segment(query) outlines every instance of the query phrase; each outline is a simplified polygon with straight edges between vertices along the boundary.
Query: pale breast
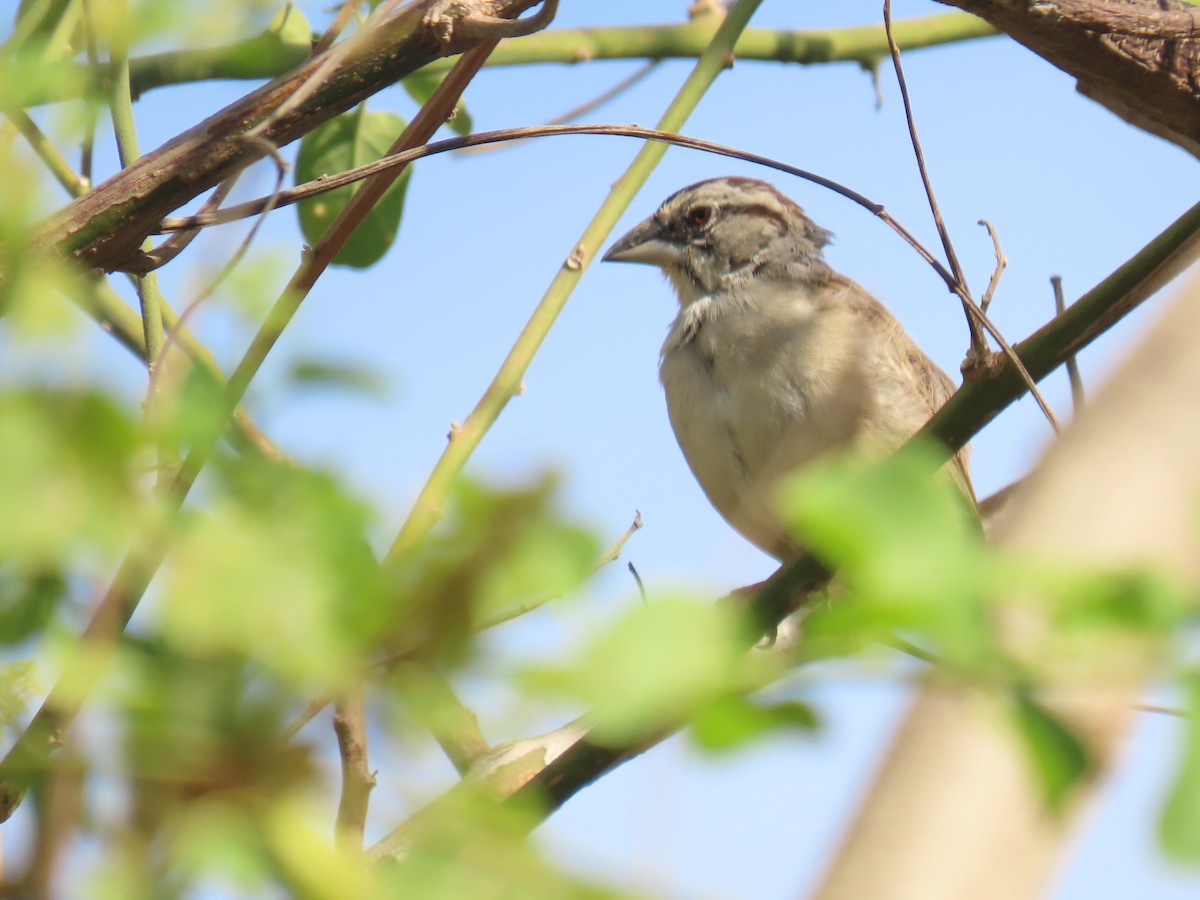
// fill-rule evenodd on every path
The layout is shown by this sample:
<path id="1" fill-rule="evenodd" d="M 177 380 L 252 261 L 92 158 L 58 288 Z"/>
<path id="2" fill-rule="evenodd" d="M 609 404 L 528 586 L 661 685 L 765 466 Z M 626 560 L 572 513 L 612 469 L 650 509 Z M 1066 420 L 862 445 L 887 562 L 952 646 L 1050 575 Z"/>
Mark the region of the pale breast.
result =
<path id="1" fill-rule="evenodd" d="M 862 419 L 864 406 L 863 332 L 843 325 L 841 316 L 817 308 L 793 294 L 783 303 L 750 305 L 727 298 L 720 306 L 707 298 L 682 309 L 664 344 L 660 372 L 672 427 L 692 471 L 713 505 L 741 534 L 767 552 L 782 559 L 794 552 L 773 510 L 772 491 L 780 476 L 851 440 Z"/>

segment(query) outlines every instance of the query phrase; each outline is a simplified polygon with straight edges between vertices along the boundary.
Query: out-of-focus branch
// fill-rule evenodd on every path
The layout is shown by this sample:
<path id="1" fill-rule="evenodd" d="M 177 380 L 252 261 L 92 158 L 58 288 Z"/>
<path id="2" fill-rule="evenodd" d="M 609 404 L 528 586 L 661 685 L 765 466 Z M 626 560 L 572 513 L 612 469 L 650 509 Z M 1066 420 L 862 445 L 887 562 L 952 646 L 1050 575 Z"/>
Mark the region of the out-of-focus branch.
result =
<path id="1" fill-rule="evenodd" d="M 335 706 L 333 722 L 341 763 L 342 784 L 335 826 L 335 836 L 338 847 L 349 852 L 361 851 L 370 793 L 377 780 L 369 768 L 364 700 L 362 688 L 356 688 L 349 694 L 339 699 Z"/>
<path id="2" fill-rule="evenodd" d="M 1087 654 L 1047 653 L 1044 644 L 1053 610 L 1026 598 L 1007 601 L 996 613 L 1006 629 L 1011 651 L 1043 672 L 1048 707 L 1072 726 L 1090 752 L 1091 777 L 1071 793 L 1054 816 L 1016 744 L 998 696 L 976 689 L 931 682 L 921 691 L 819 892 L 819 900 L 886 896 L 895 900 L 946 900 L 968 896 L 1009 897 L 1042 897 L 1084 808 L 1127 729 L 1134 699 L 1154 668 L 1157 648 L 1148 640 L 1111 641 Z M 1200 418 L 1184 414 L 1200 391 L 1200 285 L 1192 284 L 1174 303 L 1151 333 L 1054 447 L 1026 484 L 997 537 L 1001 547 L 1067 564 L 1154 566 L 1200 584 L 1200 545 L 1194 515 L 1200 503 Z"/>

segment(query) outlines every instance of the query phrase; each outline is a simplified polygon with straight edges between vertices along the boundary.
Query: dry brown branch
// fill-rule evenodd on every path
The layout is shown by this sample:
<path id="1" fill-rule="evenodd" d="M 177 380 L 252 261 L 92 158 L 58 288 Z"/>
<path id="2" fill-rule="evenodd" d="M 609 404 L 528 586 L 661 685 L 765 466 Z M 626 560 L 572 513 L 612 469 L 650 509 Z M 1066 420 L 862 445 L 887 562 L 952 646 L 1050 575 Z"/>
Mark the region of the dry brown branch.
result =
<path id="1" fill-rule="evenodd" d="M 1003 251 L 996 231 L 990 221 L 981 218 L 979 224 L 985 227 L 993 244 L 996 263 L 987 287 L 980 302 L 980 309 L 986 314 L 993 299 L 1004 271 L 1009 263 Z"/>
<path id="2" fill-rule="evenodd" d="M 417 0 L 355 39 L 341 64 L 321 80 L 320 88 L 292 113 L 272 120 L 272 115 L 322 66 L 326 54 L 316 56 L 181 134 L 56 213 L 42 228 L 36 245 L 75 259 L 83 266 L 111 270 L 124 264 L 163 217 L 256 159 L 262 152 L 247 145 L 240 137 L 268 119 L 272 123 L 259 135 L 280 148 L 382 89 L 438 58 L 466 52 L 491 37 L 464 23 L 479 15 L 487 24 L 496 18 L 515 17 L 538 4 L 540 0 L 472 0 L 446 7 L 437 0 Z M 327 53 L 340 52 L 341 44 L 335 44 Z"/>
<path id="3" fill-rule="evenodd" d="M 900 49 L 894 34 L 890 0 L 884 0 L 883 17 L 890 54 L 900 93 L 911 144 L 931 213 L 951 271 L 957 284 L 965 291 L 967 287 L 967 281 L 937 202 L 917 131 L 909 92 L 900 57 Z M 979 324 L 974 317 L 964 296 L 963 304 L 970 335 L 970 345 L 964 369 L 985 366 L 990 353 Z"/>

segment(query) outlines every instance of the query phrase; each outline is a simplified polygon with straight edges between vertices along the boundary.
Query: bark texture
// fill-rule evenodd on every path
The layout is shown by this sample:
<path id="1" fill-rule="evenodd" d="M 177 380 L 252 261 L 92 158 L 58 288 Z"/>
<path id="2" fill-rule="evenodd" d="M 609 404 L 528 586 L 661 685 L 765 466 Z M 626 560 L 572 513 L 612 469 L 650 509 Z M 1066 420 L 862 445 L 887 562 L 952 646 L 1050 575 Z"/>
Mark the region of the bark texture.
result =
<path id="1" fill-rule="evenodd" d="M 126 265 L 160 220 L 241 168 L 264 155 L 263 145 L 245 140 L 246 133 L 271 117 L 324 61 L 322 53 L 244 97 L 146 155 L 61 210 L 45 224 L 36 243 L 88 268 L 112 270 Z M 540 0 L 466 0 L 448 5 L 444 0 L 414 0 L 343 49 L 336 45 L 325 53 L 342 52 L 346 57 L 327 75 L 321 74 L 321 85 L 306 101 L 270 122 L 260 137 L 280 148 L 438 58 L 463 53 L 491 36 L 474 22 L 516 18 Z"/>

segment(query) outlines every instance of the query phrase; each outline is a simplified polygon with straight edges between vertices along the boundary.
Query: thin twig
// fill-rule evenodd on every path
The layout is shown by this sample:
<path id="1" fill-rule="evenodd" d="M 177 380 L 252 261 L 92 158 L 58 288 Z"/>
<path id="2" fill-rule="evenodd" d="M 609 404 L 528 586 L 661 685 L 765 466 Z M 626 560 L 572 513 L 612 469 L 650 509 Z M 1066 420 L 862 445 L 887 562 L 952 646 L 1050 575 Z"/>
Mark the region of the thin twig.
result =
<path id="1" fill-rule="evenodd" d="M 94 105 L 89 99 L 85 99 L 83 114 L 85 118 L 80 153 L 80 176 L 88 186 L 92 184 L 95 134 L 98 116 Z M 88 82 L 95 83 L 99 82 L 100 68 L 97 44 L 93 0 L 82 0 L 82 15 L 85 43 L 85 63 L 89 75 Z"/>
<path id="2" fill-rule="evenodd" d="M 153 271 L 135 276 L 135 286 L 141 311 L 148 375 L 144 414 L 151 432 L 158 431 L 156 492 L 168 491 L 179 452 L 166 435 L 166 430 L 158 427 L 165 417 L 164 400 L 156 394 L 156 367 L 161 356 L 165 338 L 163 319 L 167 304 Z M 110 114 L 121 166 L 128 169 L 140 156 L 137 133 L 134 119 L 126 38 L 120 26 L 111 30 L 108 43 L 111 84 L 109 95 Z M 128 0 L 113 0 L 115 21 L 120 22 L 128 20 Z M 142 246 L 143 251 L 151 248 L 151 241 L 147 237 Z"/>
<path id="3" fill-rule="evenodd" d="M 334 42 L 357 12 L 362 0 L 345 0 L 336 17 L 313 47 L 312 54 L 317 55 L 328 49 Z"/>
<path id="4" fill-rule="evenodd" d="M 170 237 L 152 249 L 141 252 L 131 263 L 122 267 L 122 271 L 134 274 L 144 274 L 157 269 L 176 258 L 193 240 L 200 233 L 200 229 L 188 229 L 175 232 Z M 238 170 L 219 184 L 201 206 L 198 212 L 203 215 L 219 211 L 222 204 L 238 181 L 243 170 Z"/>
<path id="5" fill-rule="evenodd" d="M 287 205 L 315 196 L 419 159 L 473 146 L 537 137 L 572 135 L 602 135 L 628 137 L 683 147 L 761 165 L 804 179 L 833 191 L 859 205 L 883 221 L 917 252 L 971 311 L 993 337 L 1048 419 L 1057 431 L 1057 421 L 1025 367 L 1008 342 L 948 269 L 880 204 L 833 180 L 762 155 L 660 129 L 614 125 L 563 125 L 559 126 L 530 126 L 497 130 L 443 140 L 384 157 L 374 162 L 335 175 L 326 175 L 282 192 L 276 205 Z M 158 232 L 209 226 L 237 220 L 260 212 L 266 198 L 259 198 L 210 215 L 163 219 Z M 582 262 L 573 262 L 568 268 L 581 272 Z"/>
<path id="6" fill-rule="evenodd" d="M 495 376 L 442 453 L 421 490 L 409 514 L 388 551 L 387 560 L 394 560 L 420 546 L 440 516 L 443 503 L 463 466 L 509 402 L 520 390 L 525 372 L 589 263 L 666 151 L 663 144 L 647 143 L 640 148 L 633 162 L 617 180 L 560 267 L 498 369 Z M 761 0 L 740 0 L 734 5 L 657 125 L 666 132 L 678 132 L 711 84 L 728 65 L 735 42 Z"/>
<path id="7" fill-rule="evenodd" d="M 634 580 L 643 604 L 646 604 L 648 597 L 643 581 L 641 577 L 633 563 L 629 561 L 627 568 Z"/>
<path id="8" fill-rule="evenodd" d="M 649 60 L 628 76 L 592 99 L 569 110 L 564 113 L 549 120 L 544 124 L 551 125 L 568 124 L 596 110 L 635 86 L 660 65 L 661 60 Z M 480 145 L 455 151 L 457 155 L 473 155 L 497 149 L 504 149 L 506 145 Z M 506 146 L 512 146 L 521 142 L 513 141 Z"/>
<path id="9" fill-rule="evenodd" d="M 1138 703 L 1139 704 L 1132 704 L 1131 708 L 1138 711 L 1149 713 L 1166 715 L 1174 717 L 1187 718 L 1191 717 L 1190 713 L 1186 710 L 1178 708 L 1159 705 Z"/>
<path id="10" fill-rule="evenodd" d="M 996 263 L 988 285 L 980 302 L 980 308 L 985 314 L 989 308 L 1003 273 L 1008 265 L 1008 260 L 1002 249 L 997 233 L 991 222 L 985 219 L 980 219 L 978 224 L 986 228 L 993 243 Z"/>
<path id="11" fill-rule="evenodd" d="M 369 766 L 363 689 L 359 687 L 350 691 L 337 701 L 333 718 L 333 726 L 337 741 L 341 763 L 341 790 L 335 825 L 335 843 L 340 850 L 351 853 L 361 853 L 370 794 L 377 781 Z"/>
<path id="12" fill-rule="evenodd" d="M 28 896 L 49 898 L 57 895 L 55 881 L 65 854 L 78 833 L 83 811 L 84 764 L 78 749 L 68 744 L 54 758 L 45 787 L 39 798 L 34 847 L 30 856 L 27 873 L 22 880 L 22 888 L 28 892 Z"/>
<path id="13" fill-rule="evenodd" d="M 1072 353 L 1067 356 L 1065 365 L 1069 380 L 1071 391 L 1074 411 L 1077 415 L 1085 404 L 1085 393 L 1081 375 L 1078 365 L 1076 354 Z M 1054 275 L 1050 278 L 1054 294 L 1056 314 L 1061 316 L 1066 308 L 1061 275 Z"/>
<path id="14" fill-rule="evenodd" d="M 886 35 L 905 113 L 907 125 L 919 172 L 934 221 L 956 283 L 966 291 L 967 281 L 955 251 L 937 202 L 917 132 L 907 85 L 900 58 L 900 49 L 894 36 L 890 0 L 884 0 L 883 15 Z M 964 300 L 964 309 L 970 333 L 970 347 L 966 364 L 972 367 L 985 365 L 990 353 L 978 322 L 973 318 L 971 310 Z"/>
<path id="15" fill-rule="evenodd" d="M 220 284 L 236 267 L 244 257 L 267 216 L 274 206 L 268 202 L 261 216 L 257 218 L 234 252 L 217 274 L 184 309 L 168 334 L 158 357 L 151 366 L 150 387 L 148 397 L 153 395 L 156 378 L 176 335 L 180 333 L 190 318 L 203 302 L 212 295 Z M 245 140 L 262 146 L 266 155 L 275 163 L 276 175 L 274 194 L 278 194 L 282 189 L 288 166 L 276 147 L 264 138 L 247 136 Z M 226 187 L 225 194 L 231 189 L 236 178 L 236 174 L 221 185 L 210 200 L 217 207 L 223 198 L 220 187 Z M 179 234 L 190 235 L 184 242 L 185 246 L 200 230 L 199 229 Z M 182 250 L 182 245 L 175 252 Z"/>
<path id="16" fill-rule="evenodd" d="M 483 631 L 515 619 L 543 606 L 557 598 L 559 594 L 547 594 L 504 610 L 476 624 L 476 631 Z M 643 527 L 641 513 L 636 511 L 635 518 L 626 530 L 608 550 L 597 559 L 592 568 L 593 573 L 619 558 L 624 546 L 636 531 Z"/>

